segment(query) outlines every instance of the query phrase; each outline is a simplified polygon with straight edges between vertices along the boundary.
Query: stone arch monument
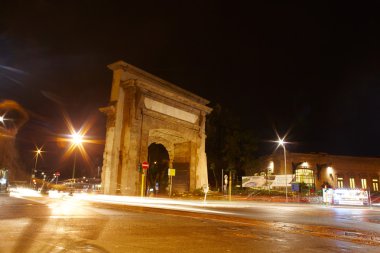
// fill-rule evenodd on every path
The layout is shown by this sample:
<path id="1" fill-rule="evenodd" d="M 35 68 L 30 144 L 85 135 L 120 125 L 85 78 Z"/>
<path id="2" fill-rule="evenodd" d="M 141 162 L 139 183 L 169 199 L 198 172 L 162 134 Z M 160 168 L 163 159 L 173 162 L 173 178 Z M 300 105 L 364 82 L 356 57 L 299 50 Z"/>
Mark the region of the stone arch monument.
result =
<path id="1" fill-rule="evenodd" d="M 191 191 L 208 184 L 207 169 L 207 163 L 205 151 L 205 127 L 206 115 L 211 112 L 211 108 L 207 107 L 209 101 L 170 83 L 122 61 L 107 65 L 113 72 L 112 90 L 109 105 L 100 109 L 107 117 L 106 143 L 103 158 L 102 181 L 102 187 L 105 194 L 139 195 L 141 184 L 141 177 L 137 169 L 139 164 L 148 159 L 148 146 L 153 143 L 162 144 L 169 153 L 169 168 L 176 169 L 176 175 L 173 179 L 173 190 L 179 192 Z"/>

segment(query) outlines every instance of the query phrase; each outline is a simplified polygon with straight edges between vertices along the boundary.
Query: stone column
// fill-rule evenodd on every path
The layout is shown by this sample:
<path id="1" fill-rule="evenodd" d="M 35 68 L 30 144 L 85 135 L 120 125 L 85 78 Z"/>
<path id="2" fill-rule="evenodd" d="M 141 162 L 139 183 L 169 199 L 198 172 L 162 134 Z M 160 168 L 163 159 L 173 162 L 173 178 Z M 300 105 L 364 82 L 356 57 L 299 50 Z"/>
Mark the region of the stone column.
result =
<path id="1" fill-rule="evenodd" d="M 195 186 L 197 189 L 209 184 L 208 183 L 207 163 L 207 159 L 205 151 L 205 144 L 206 136 L 205 131 L 206 113 L 202 111 L 200 117 L 200 126 L 198 140 L 199 144 L 197 150 L 197 154 L 198 162 L 196 170 L 196 184 Z"/>
<path id="2" fill-rule="evenodd" d="M 106 113 L 108 117 L 107 121 L 108 121 L 106 137 L 106 144 L 103 157 L 102 187 L 105 194 L 116 194 L 118 188 L 121 188 L 118 184 L 119 166 L 119 156 L 121 148 L 120 143 L 123 125 L 124 95 L 124 91 L 120 87 L 121 77 L 124 72 L 122 65 L 116 63 L 108 66 L 113 72 L 113 78 L 111 95 L 110 102 L 110 106 L 104 108 L 100 108 L 100 111 Z"/>
<path id="3" fill-rule="evenodd" d="M 108 107 L 106 108 L 100 108 L 100 111 L 106 113 L 107 115 L 107 121 L 106 140 L 105 147 L 103 155 L 103 163 L 101 179 L 102 179 L 102 189 L 104 194 L 112 194 L 116 191 L 115 186 L 112 186 L 112 175 L 113 173 L 111 169 L 112 155 L 112 150 L 115 131 L 115 116 L 113 112 L 112 114 L 112 108 L 114 107 Z"/>

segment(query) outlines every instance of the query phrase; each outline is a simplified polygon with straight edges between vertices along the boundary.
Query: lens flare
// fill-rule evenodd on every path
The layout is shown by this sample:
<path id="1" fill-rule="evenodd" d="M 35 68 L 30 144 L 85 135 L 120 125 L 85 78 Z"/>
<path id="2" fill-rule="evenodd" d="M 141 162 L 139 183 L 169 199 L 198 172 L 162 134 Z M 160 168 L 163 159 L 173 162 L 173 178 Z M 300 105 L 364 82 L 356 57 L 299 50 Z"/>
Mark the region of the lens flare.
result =
<path id="1" fill-rule="evenodd" d="M 0 136 L 2 136 L 14 138 L 17 134 L 18 130 L 25 124 L 29 117 L 28 114 L 25 109 L 21 107 L 18 103 L 12 100 L 2 100 L 4 101 L 0 101 Z"/>
<path id="2" fill-rule="evenodd" d="M 105 142 L 102 140 L 97 140 L 89 138 L 86 135 L 95 121 L 93 119 L 86 121 L 80 129 L 76 131 L 68 115 L 64 113 L 65 123 L 68 129 L 70 134 L 64 135 L 62 137 L 58 137 L 57 140 L 58 143 L 68 143 L 69 145 L 66 151 L 63 156 L 63 159 L 66 159 L 71 156 L 76 149 L 77 149 L 83 158 L 86 163 L 91 166 L 90 158 L 88 154 L 85 149 L 84 145 L 88 143 L 93 144 L 102 144 Z"/>

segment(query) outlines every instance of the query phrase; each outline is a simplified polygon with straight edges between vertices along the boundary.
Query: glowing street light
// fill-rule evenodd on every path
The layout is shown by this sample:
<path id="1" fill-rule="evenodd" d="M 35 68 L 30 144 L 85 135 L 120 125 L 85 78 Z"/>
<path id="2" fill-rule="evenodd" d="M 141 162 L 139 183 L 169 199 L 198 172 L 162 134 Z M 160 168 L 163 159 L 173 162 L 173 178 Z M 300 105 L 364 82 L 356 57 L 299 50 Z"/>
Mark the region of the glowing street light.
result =
<path id="1" fill-rule="evenodd" d="M 34 176 L 33 172 L 35 172 L 37 168 L 38 157 L 41 156 L 42 159 L 42 151 L 43 153 L 42 147 L 40 148 L 36 147 L 36 150 L 34 150 L 35 154 L 35 162 L 34 169 L 32 169 L 31 174 L 31 179 L 30 183 L 32 186 L 33 174 Z"/>
<path id="2" fill-rule="evenodd" d="M 285 180 L 285 188 L 286 198 L 286 202 L 288 202 L 288 197 L 287 190 L 288 186 L 287 173 L 286 156 L 286 151 L 285 144 L 287 144 L 287 142 L 285 142 L 285 137 L 281 138 L 278 135 L 278 140 L 276 141 L 278 144 L 277 149 L 280 146 L 282 146 L 284 151 L 284 164 Z"/>
<path id="3" fill-rule="evenodd" d="M 90 138 L 86 138 L 86 134 L 91 127 L 93 121 L 86 121 L 82 127 L 77 132 L 76 130 L 71 122 L 71 121 L 67 114 L 64 113 L 65 122 L 69 130 L 70 134 L 60 136 L 56 139 L 58 143 L 63 143 L 65 142 L 70 144 L 67 149 L 62 158 L 69 158 L 74 151 L 74 161 L 72 173 L 72 181 L 73 183 L 75 178 L 76 162 L 76 157 L 79 150 L 81 156 L 83 157 L 84 161 L 90 164 L 90 159 L 85 149 L 83 144 L 86 143 L 98 144 L 102 144 L 105 142 L 101 140 L 95 140 Z"/>
<path id="4" fill-rule="evenodd" d="M 75 175 L 76 159 L 77 153 L 76 151 L 78 147 L 81 148 L 83 140 L 83 135 L 77 132 L 74 132 L 71 136 L 71 140 L 72 146 L 74 153 L 74 161 L 72 175 L 72 181 L 74 182 Z"/>

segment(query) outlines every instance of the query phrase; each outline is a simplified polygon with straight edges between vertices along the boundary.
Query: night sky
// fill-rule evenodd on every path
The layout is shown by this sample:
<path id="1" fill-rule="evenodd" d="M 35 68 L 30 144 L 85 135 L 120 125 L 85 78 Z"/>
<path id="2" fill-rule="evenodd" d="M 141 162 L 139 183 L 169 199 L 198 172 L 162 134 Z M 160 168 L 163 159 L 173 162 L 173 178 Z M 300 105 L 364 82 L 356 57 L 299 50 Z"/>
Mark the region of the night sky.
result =
<path id="1" fill-rule="evenodd" d="M 88 134 L 93 138 L 104 139 L 105 131 L 105 117 L 97 109 L 108 104 L 113 73 L 105 66 L 121 59 L 136 66 L 235 112 L 245 127 L 252 130 L 259 138 L 259 154 L 269 154 L 274 146 L 266 141 L 276 139 L 274 128 L 282 135 L 289 131 L 287 139 L 296 143 L 287 147 L 294 152 L 325 152 L 331 154 L 366 156 L 378 156 L 380 135 L 380 18 L 378 6 L 357 2 L 353 3 L 328 1 L 314 5 L 309 3 L 252 3 L 246 1 L 56 1 L 39 0 L 35 1 L 1 1 L 0 16 L 0 99 L 13 99 L 26 108 L 31 116 L 28 122 L 19 133 L 17 141 L 26 164 L 33 166 L 33 147 L 44 145 L 46 152 L 42 166 L 53 167 L 63 171 L 68 170 L 73 161 L 60 159 L 65 149 L 53 141 L 57 135 L 69 133 L 63 119 L 63 113 L 67 113 L 77 129 L 89 119 L 94 123 Z M 101 162 L 103 145 L 87 145 L 92 168 Z"/>

